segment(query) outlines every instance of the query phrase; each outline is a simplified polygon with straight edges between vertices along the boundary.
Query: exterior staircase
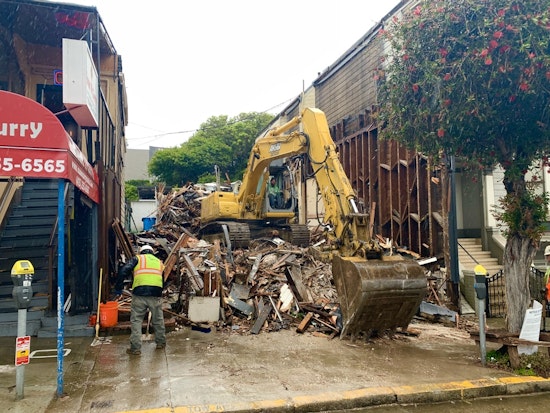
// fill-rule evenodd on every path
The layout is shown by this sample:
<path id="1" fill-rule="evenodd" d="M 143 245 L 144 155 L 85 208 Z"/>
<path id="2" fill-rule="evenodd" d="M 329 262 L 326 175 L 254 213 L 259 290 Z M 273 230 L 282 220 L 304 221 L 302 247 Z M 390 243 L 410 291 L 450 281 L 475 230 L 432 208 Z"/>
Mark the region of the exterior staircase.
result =
<path id="1" fill-rule="evenodd" d="M 464 297 L 470 306 L 475 309 L 476 314 L 480 313 L 474 287 L 474 269 L 477 264 L 482 265 L 485 269 L 489 277 L 487 277 L 488 296 L 486 302 L 487 307 L 486 312 L 488 317 L 497 316 L 501 316 L 505 314 L 506 303 L 505 294 L 505 278 L 502 273 L 502 265 L 498 263 L 498 259 L 492 256 L 491 252 L 482 250 L 481 240 L 477 238 L 462 238 L 458 240 L 459 246 L 458 251 L 460 270 L 462 275 L 461 280 L 461 291 Z"/>
<path id="2" fill-rule="evenodd" d="M 482 250 L 481 239 L 477 238 L 462 238 L 458 240 L 459 244 L 458 251 L 459 262 L 462 270 L 469 270 L 473 271 L 476 265 L 480 264 L 487 270 L 488 275 L 493 275 L 502 270 L 502 265 L 499 264 L 497 258 L 492 257 L 491 252 Z"/>
<path id="3" fill-rule="evenodd" d="M 25 181 L 20 193 L 7 215 L 0 233 L 0 336 L 17 336 L 17 328 L 18 310 L 12 296 L 13 284 L 11 280 L 11 269 L 17 260 L 29 260 L 35 269 L 32 283 L 33 297 L 27 313 L 27 335 L 36 335 L 42 324 L 41 320 L 44 316 L 49 302 L 49 289 L 48 271 L 51 242 L 58 243 L 54 233 L 57 214 L 58 193 L 56 180 L 34 180 L 30 179 Z M 53 261 L 54 266 L 58 263 Z"/>

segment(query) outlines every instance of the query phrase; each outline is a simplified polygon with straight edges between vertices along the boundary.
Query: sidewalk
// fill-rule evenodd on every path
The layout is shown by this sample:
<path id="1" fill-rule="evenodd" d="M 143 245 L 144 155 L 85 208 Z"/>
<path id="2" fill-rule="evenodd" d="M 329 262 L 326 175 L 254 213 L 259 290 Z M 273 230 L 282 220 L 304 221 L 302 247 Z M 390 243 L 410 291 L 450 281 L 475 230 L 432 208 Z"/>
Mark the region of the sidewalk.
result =
<path id="1" fill-rule="evenodd" d="M 299 334 L 289 330 L 253 335 L 214 332 L 206 333 L 185 328 L 168 334 L 166 350 L 156 350 L 154 341 L 144 342 L 141 356 L 127 356 L 128 335 L 117 335 L 98 346 L 91 346 L 93 337 L 68 338 L 64 344 L 68 352 L 64 360 L 63 397 L 56 397 L 57 379 L 56 339 L 31 339 L 31 352 L 50 349 L 49 358 L 32 358 L 24 371 L 24 398 L 16 402 L 16 370 L 14 364 L 15 338 L 0 338 L 0 345 L 3 349 L 0 359 L 0 399 L 4 401 L 4 411 L 22 413 L 124 412 L 129 411 L 182 412 L 319 411 L 397 403 L 417 403 L 544 391 L 550 391 L 550 380 L 534 377 L 512 376 L 507 372 L 481 367 L 479 360 L 479 350 L 473 341 L 464 339 L 465 332 L 451 328 L 446 336 L 429 336 L 423 339 L 399 336 L 393 339 L 378 339 L 372 342 L 319 338 L 308 333 Z"/>

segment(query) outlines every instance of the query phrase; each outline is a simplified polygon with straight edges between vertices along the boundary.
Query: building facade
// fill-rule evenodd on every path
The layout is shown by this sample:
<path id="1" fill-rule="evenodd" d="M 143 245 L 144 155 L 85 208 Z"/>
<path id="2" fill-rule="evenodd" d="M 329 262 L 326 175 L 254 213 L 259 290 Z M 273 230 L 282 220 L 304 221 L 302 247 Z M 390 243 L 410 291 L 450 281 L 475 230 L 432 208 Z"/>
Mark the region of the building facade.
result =
<path id="1" fill-rule="evenodd" d="M 122 219 L 122 206 L 124 202 L 123 169 L 126 150 L 125 131 L 128 113 L 122 62 L 96 8 L 54 2 L 0 0 L 0 91 L 6 99 L 25 100 L 25 104 L 37 109 L 52 124 L 56 134 L 29 142 L 1 132 L 0 145 L 3 159 L 17 159 L 23 152 L 32 163 L 33 167 L 1 171 L 0 248 L 4 251 L 0 260 L 0 301 L 6 298 L 5 292 L 11 289 L 10 271 L 14 261 L 26 259 L 32 262 L 35 271 L 33 285 L 41 297 L 47 297 L 47 304 L 43 299 L 34 307 L 51 313 L 57 309 L 56 289 L 62 276 L 64 283 L 63 300 L 68 304 L 65 311 L 75 313 L 95 311 L 99 288 L 105 297 L 109 289 L 109 278 L 116 273 L 118 242 L 115 227 Z M 0 124 L 11 116 L 25 116 L 24 106 L 14 106 L 7 101 L 0 113 Z M 66 146 L 67 162 L 62 161 L 53 168 L 37 154 L 62 152 Z M 84 78 L 80 103 L 77 89 L 75 98 L 69 92 L 81 73 Z M 56 169 L 64 169 L 65 175 L 55 175 Z M 84 59 L 83 68 L 73 61 Z M 90 173 L 89 182 L 84 178 L 83 171 Z M 37 148 L 47 141 L 49 148 Z M 99 285 L 99 273 L 104 281 Z M 74 45 L 82 54 L 73 50 Z"/>

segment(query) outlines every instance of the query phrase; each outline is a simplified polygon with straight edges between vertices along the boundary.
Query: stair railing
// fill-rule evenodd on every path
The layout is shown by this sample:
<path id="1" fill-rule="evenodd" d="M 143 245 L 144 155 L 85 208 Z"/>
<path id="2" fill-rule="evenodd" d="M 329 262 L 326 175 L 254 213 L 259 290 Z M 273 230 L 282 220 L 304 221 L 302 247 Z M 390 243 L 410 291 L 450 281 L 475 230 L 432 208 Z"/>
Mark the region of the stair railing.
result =
<path id="1" fill-rule="evenodd" d="M 468 251 L 468 250 L 457 241 L 458 246 L 477 264 L 479 264 L 479 263 Z"/>
<path id="2" fill-rule="evenodd" d="M 2 191 L 0 191 L 0 228 L 6 216 L 13 198 L 17 189 L 15 185 L 16 182 L 22 182 L 22 178 L 18 177 L 9 177 L 5 185 L 2 185 Z"/>

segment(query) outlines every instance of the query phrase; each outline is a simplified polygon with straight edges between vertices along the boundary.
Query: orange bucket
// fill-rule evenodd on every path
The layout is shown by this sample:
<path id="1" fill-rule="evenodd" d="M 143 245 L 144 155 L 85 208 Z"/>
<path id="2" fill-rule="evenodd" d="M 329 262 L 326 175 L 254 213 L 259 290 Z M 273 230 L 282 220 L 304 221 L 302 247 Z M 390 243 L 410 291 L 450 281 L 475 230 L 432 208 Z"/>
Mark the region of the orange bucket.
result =
<path id="1" fill-rule="evenodd" d="M 100 303 L 100 327 L 111 327 L 115 326 L 118 322 L 118 301 L 110 301 L 105 303 Z"/>

